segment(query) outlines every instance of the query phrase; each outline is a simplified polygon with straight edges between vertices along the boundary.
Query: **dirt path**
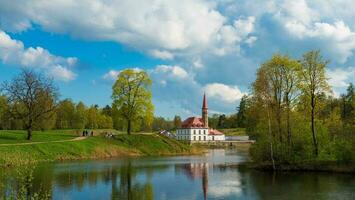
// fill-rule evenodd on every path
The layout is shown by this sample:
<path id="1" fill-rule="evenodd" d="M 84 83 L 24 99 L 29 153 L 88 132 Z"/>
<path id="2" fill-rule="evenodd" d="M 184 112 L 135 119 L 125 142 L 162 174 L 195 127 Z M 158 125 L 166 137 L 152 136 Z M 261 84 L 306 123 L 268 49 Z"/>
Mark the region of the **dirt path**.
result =
<path id="1" fill-rule="evenodd" d="M 71 141 L 78 141 L 86 139 L 88 137 L 79 136 L 81 137 L 72 138 L 74 139 L 64 140 L 52 141 L 36 142 L 21 143 L 5 144 L 0 144 L 0 148 L 2 146 L 19 146 L 28 145 L 37 144 L 52 143 L 70 142 Z"/>

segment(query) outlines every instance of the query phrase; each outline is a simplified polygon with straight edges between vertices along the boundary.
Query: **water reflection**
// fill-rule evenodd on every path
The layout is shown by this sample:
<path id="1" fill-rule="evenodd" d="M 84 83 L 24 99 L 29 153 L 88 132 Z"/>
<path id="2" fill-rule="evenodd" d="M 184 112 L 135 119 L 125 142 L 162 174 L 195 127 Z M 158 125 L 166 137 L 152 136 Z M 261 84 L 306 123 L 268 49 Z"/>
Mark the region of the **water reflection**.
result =
<path id="1" fill-rule="evenodd" d="M 225 167 L 225 164 L 232 164 L 245 161 L 247 156 L 238 151 L 215 150 L 204 156 L 190 156 L 128 159 L 84 162 L 74 162 L 40 165 L 30 173 L 22 168 L 9 170 L 0 169 L 0 200 L 10 196 L 12 192 L 18 193 L 24 184 L 24 195 L 30 197 L 37 193 L 42 195 L 49 194 L 52 199 L 87 199 L 154 200 L 179 199 L 183 200 L 218 199 L 338 199 L 352 199 L 355 186 L 355 179 L 353 175 L 316 173 L 280 173 L 276 174 Z"/>

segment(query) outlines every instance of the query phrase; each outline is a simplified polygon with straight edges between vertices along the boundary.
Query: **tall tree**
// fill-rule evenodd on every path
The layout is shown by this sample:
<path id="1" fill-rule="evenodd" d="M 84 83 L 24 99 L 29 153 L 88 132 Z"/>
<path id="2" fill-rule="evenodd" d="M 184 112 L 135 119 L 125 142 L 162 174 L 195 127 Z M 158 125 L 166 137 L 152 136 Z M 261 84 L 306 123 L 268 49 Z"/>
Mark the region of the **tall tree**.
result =
<path id="1" fill-rule="evenodd" d="M 319 103 L 320 97 L 323 94 L 330 91 L 330 88 L 327 81 L 325 74 L 325 69 L 330 61 L 324 60 L 319 51 L 311 51 L 304 54 L 301 62 L 302 66 L 301 75 L 301 86 L 304 95 L 308 98 L 309 102 L 309 106 L 311 113 L 310 111 L 312 139 L 314 148 L 314 152 L 315 156 L 318 156 L 318 144 L 315 125 L 316 108 Z"/>
<path id="2" fill-rule="evenodd" d="M 153 119 L 153 109 L 151 87 L 152 82 L 147 73 L 143 71 L 138 71 L 131 69 L 127 69 L 120 72 L 114 85 L 113 86 L 113 92 L 112 96 L 113 102 L 113 107 L 117 109 L 120 115 L 127 123 L 127 133 L 131 135 L 132 127 L 132 123 L 136 122 L 139 119 L 144 119 L 149 125 Z"/>
<path id="3" fill-rule="evenodd" d="M 86 111 L 86 107 L 84 103 L 82 102 L 80 102 L 76 105 L 75 109 L 74 122 L 73 128 L 78 129 L 84 129 L 87 121 Z"/>
<path id="4" fill-rule="evenodd" d="M 52 80 L 41 75 L 33 71 L 28 70 L 24 70 L 10 82 L 4 82 L 1 88 L 3 92 L 7 98 L 9 102 L 10 108 L 9 110 L 12 116 L 22 120 L 27 131 L 27 139 L 31 140 L 32 136 L 32 132 L 34 125 L 49 114 L 54 113 L 56 106 L 58 93 L 56 88 Z"/>
<path id="5" fill-rule="evenodd" d="M 8 105 L 7 98 L 4 96 L 0 96 L 0 131 L 1 129 L 5 129 L 9 126 L 7 126 L 7 121 L 9 121 L 5 118 L 7 118 L 6 115 L 8 111 Z"/>
<path id="6" fill-rule="evenodd" d="M 75 117 L 75 105 L 72 101 L 71 99 L 66 99 L 59 102 L 56 114 L 57 116 L 56 123 L 56 127 L 59 129 L 64 129 L 73 128 Z"/>
<path id="7" fill-rule="evenodd" d="M 174 128 L 179 128 L 180 127 L 182 122 L 181 117 L 176 115 L 175 117 L 174 115 L 174 121 L 173 119 L 174 123 Z"/>
<path id="8" fill-rule="evenodd" d="M 297 88 L 299 80 L 299 72 L 300 66 L 298 62 L 286 55 L 274 54 L 271 59 L 263 63 L 257 74 L 257 79 L 254 84 L 254 93 L 258 96 L 260 100 L 270 107 L 275 116 L 275 118 L 277 125 L 277 131 L 279 139 L 282 143 L 283 139 L 282 116 L 283 118 L 285 107 L 286 109 L 287 140 L 290 145 L 291 140 L 290 115 L 291 105 L 297 92 Z"/>
<path id="9" fill-rule="evenodd" d="M 246 114 L 247 98 L 248 98 L 245 94 L 241 99 L 239 106 L 237 108 L 237 123 L 238 127 L 240 127 L 245 128 L 246 122 Z"/>
<path id="10" fill-rule="evenodd" d="M 354 109 L 353 105 L 354 97 L 355 99 L 355 94 L 354 87 L 352 83 L 350 83 L 347 89 L 347 93 L 346 94 L 342 96 L 343 104 L 343 109 L 342 116 L 345 121 L 350 121 L 353 117 L 352 113 Z"/>

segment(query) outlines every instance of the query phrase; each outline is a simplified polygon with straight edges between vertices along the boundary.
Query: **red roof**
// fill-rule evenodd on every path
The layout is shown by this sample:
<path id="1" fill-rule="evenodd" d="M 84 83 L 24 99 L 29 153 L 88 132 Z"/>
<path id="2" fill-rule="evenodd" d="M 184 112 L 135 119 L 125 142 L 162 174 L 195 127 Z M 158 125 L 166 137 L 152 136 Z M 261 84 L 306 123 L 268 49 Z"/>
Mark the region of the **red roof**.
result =
<path id="1" fill-rule="evenodd" d="M 194 117 L 190 117 L 188 118 L 182 122 L 182 128 L 190 128 L 201 127 L 205 127 L 202 118 Z"/>
<path id="2" fill-rule="evenodd" d="M 223 135 L 223 133 L 215 129 L 210 129 L 209 131 L 209 135 Z"/>

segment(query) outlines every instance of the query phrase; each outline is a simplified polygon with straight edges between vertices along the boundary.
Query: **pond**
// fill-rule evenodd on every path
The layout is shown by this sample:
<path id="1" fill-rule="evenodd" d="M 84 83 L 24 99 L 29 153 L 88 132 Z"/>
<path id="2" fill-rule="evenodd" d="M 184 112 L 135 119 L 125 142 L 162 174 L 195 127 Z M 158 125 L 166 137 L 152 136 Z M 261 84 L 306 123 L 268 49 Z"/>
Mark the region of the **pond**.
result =
<path id="1" fill-rule="evenodd" d="M 17 177 L 26 177 L 30 184 L 25 189 L 25 194 L 48 193 L 54 199 L 58 200 L 67 199 L 124 199 L 169 200 L 197 200 L 208 199 L 212 200 L 223 199 L 298 199 L 354 199 L 355 193 L 355 176 L 348 174 L 316 173 L 302 173 L 298 172 L 280 173 L 264 172 L 227 167 L 225 165 L 241 163 L 249 159 L 247 150 L 239 149 L 228 150 L 222 149 L 210 150 L 206 155 L 196 156 L 152 157 L 111 160 L 70 162 L 46 164 L 35 167 L 32 176 L 27 177 L 18 172 L 14 169 L 0 171 L 0 179 L 3 183 L 0 192 L 0 198 L 10 194 L 12 190 L 18 189 Z"/>

